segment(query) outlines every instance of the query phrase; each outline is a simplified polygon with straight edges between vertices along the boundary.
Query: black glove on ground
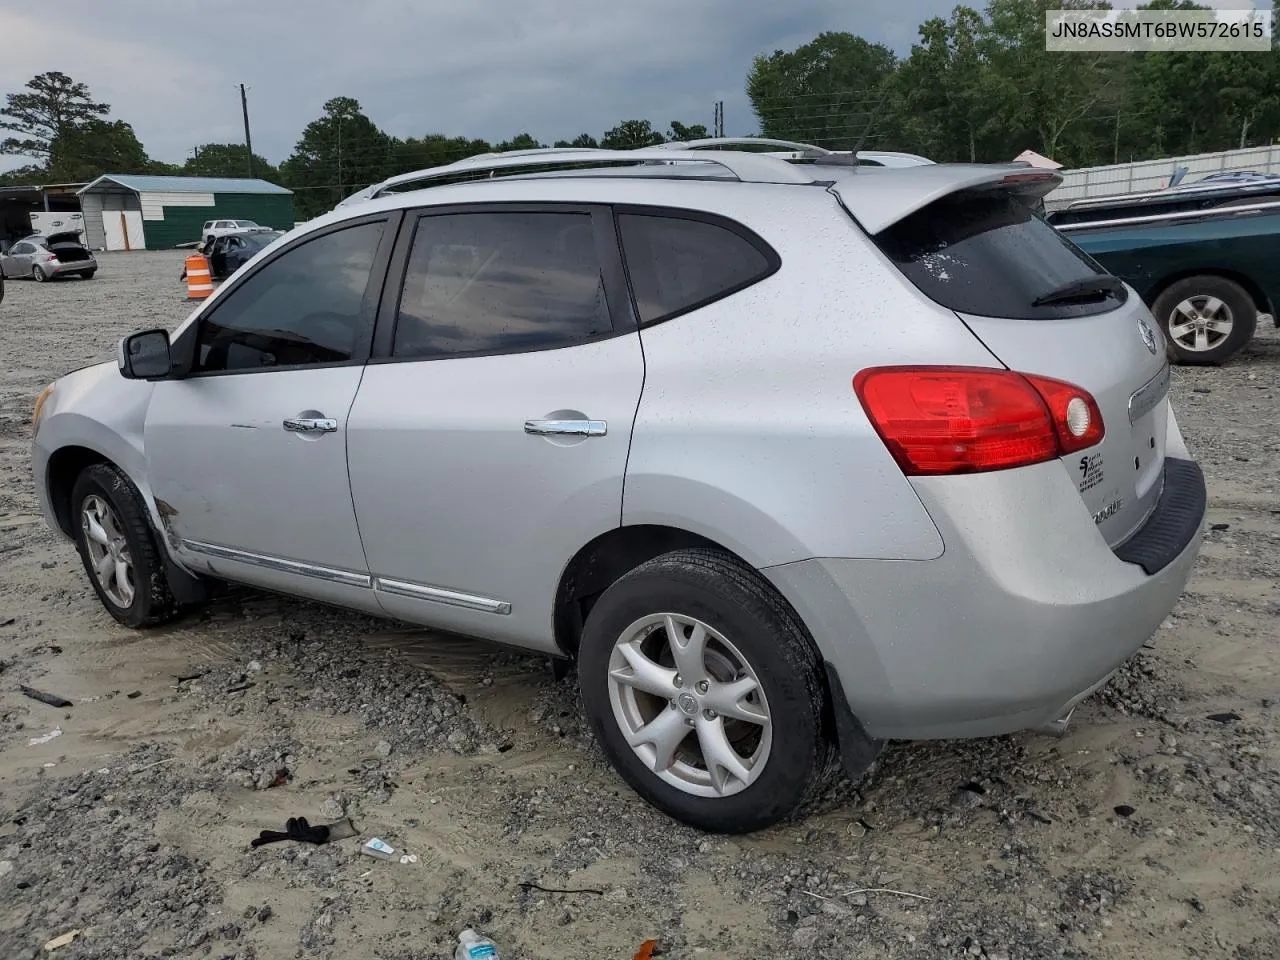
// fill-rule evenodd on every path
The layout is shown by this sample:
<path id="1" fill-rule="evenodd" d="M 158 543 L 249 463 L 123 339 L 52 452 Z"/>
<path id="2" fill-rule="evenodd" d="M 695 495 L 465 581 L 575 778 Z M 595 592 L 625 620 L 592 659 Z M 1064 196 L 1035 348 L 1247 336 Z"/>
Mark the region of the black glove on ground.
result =
<path id="1" fill-rule="evenodd" d="M 312 843 L 317 845 L 326 843 L 329 838 L 330 830 L 328 826 L 311 826 L 304 817 L 288 819 L 285 832 L 265 830 L 251 842 L 251 846 L 255 848 L 265 844 L 287 840 Z"/>

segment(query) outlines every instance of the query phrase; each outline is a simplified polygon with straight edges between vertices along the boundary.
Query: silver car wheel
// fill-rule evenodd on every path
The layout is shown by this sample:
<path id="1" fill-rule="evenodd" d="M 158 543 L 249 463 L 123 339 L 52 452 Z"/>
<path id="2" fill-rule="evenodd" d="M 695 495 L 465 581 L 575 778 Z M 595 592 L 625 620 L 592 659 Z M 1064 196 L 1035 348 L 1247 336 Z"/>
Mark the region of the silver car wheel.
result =
<path id="1" fill-rule="evenodd" d="M 47 280 L 47 276 L 43 270 L 38 266 L 33 266 L 32 271 L 33 279 L 38 282 L 43 282 Z"/>
<path id="2" fill-rule="evenodd" d="M 660 779 L 688 794 L 704 797 L 727 797 L 743 791 L 759 778 L 768 760 L 772 742 L 771 716 L 763 688 L 750 663 L 726 637 L 695 617 L 662 612 L 642 618 L 626 629 L 616 642 L 609 661 L 609 694 L 616 722 L 637 757 Z"/>
<path id="3" fill-rule="evenodd" d="M 1203 352 L 1216 348 L 1231 334 L 1234 324 L 1234 318 L 1230 307 L 1219 298 L 1209 295 L 1187 297 L 1174 308 L 1168 327 L 1170 338 L 1188 351 Z"/>
<path id="4" fill-rule="evenodd" d="M 133 603 L 137 591 L 132 558 L 116 512 L 103 498 L 93 495 L 86 498 L 83 504 L 81 520 L 94 578 L 103 592 L 113 603 L 122 608 L 129 608 Z"/>

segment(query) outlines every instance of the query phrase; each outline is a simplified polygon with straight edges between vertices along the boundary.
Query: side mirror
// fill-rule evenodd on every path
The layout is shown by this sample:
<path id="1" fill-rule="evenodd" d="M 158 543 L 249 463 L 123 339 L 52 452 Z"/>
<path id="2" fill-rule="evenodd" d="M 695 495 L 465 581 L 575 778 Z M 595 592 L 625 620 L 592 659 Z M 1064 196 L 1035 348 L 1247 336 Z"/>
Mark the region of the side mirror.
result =
<path id="1" fill-rule="evenodd" d="M 168 331 L 162 329 L 153 329 L 132 334 L 120 340 L 118 348 L 118 364 L 121 375 L 128 379 L 155 380 L 165 378 L 171 373 L 172 364 Z"/>

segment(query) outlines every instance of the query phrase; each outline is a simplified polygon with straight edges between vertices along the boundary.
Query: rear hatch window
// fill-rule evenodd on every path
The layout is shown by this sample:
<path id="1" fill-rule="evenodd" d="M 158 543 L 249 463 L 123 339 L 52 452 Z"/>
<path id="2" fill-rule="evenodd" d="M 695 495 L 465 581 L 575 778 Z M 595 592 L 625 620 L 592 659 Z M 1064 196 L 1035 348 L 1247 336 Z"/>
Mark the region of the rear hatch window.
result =
<path id="1" fill-rule="evenodd" d="M 1046 320 L 1095 314 L 1114 310 L 1126 300 L 1126 293 L 1119 283 L 1104 290 L 1092 285 L 1095 278 L 1109 276 L 1101 266 L 1042 219 L 1028 200 L 1003 189 L 967 190 L 941 198 L 881 231 L 874 240 L 905 276 L 929 298 L 959 313 L 1021 319 Z"/>

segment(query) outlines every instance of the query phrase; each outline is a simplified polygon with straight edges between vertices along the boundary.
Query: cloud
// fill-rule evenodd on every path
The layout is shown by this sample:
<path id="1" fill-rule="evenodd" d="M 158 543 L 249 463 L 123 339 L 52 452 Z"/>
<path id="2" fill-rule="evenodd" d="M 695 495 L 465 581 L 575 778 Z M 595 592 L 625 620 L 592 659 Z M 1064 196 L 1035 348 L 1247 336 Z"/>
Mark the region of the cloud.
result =
<path id="1" fill-rule="evenodd" d="M 902 0 L 877 12 L 838 0 L 698 0 L 639 0 L 617 5 L 585 0 L 496 0 L 474 5 L 408 0 L 260 0 L 253 4 L 158 4 L 151 0 L 63 0 L 54 21 L 25 12 L 1 11 L 0 93 L 16 91 L 33 75 L 56 68 L 88 84 L 96 98 L 112 103 L 112 116 L 130 122 L 152 157 L 180 163 L 202 142 L 238 142 L 242 137 L 238 83 L 247 83 L 255 151 L 276 162 L 286 159 L 305 126 L 332 96 L 354 96 L 374 122 L 399 137 L 435 132 L 499 140 L 527 131 L 545 143 L 587 132 L 597 136 L 623 119 L 648 118 L 661 130 L 672 120 L 711 125 L 714 101 L 724 100 L 726 133 L 751 134 L 757 128 L 743 89 L 753 56 L 803 44 L 823 30 L 846 30 L 887 44 L 905 56 L 923 19 L 949 13 L 954 0 Z"/>

